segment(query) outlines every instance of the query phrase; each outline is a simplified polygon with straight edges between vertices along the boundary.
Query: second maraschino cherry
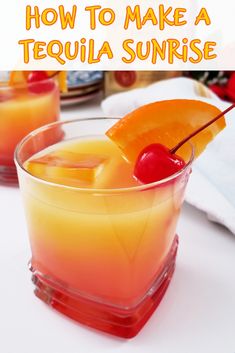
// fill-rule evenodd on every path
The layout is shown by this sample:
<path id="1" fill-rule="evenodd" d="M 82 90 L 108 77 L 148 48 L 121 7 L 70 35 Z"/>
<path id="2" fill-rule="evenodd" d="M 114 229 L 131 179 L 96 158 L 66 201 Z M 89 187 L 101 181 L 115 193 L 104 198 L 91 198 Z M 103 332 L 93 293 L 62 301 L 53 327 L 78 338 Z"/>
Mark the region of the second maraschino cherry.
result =
<path id="1" fill-rule="evenodd" d="M 27 83 L 29 84 L 29 91 L 33 93 L 38 94 L 45 93 L 50 91 L 53 90 L 55 84 L 54 84 L 53 80 L 48 80 L 48 76 L 46 72 L 44 71 L 32 71 L 29 75 L 27 79 Z"/>

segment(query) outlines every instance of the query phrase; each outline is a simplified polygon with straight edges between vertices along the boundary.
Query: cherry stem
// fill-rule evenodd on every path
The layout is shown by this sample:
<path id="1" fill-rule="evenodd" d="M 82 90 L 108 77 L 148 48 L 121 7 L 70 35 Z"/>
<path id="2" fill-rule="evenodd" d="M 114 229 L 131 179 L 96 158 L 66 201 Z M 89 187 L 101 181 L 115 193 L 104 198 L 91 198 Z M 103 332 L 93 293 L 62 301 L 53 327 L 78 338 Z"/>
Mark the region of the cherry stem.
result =
<path id="1" fill-rule="evenodd" d="M 188 136 L 181 141 L 173 148 L 170 151 L 171 154 L 175 154 L 176 151 L 189 140 L 196 135 L 219 119 L 221 118 L 230 111 L 234 108 L 235 108 L 235 103 L 222 112 L 217 116 L 207 123 L 193 132 Z"/>

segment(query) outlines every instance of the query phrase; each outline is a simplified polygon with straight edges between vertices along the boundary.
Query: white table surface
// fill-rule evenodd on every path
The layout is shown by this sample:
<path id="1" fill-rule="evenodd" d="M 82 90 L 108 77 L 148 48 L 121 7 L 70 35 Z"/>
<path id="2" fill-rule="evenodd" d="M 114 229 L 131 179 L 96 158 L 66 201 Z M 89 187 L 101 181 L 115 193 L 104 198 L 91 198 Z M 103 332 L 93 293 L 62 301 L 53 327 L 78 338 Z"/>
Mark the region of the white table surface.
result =
<path id="1" fill-rule="evenodd" d="M 0 353 L 7 353 L 133 353 L 235 353 L 235 236 L 223 227 L 209 222 L 204 214 L 188 205 L 184 205 L 178 229 L 180 237 L 180 244 L 175 275 L 165 296 L 157 310 L 137 337 L 130 340 L 124 340 L 112 337 L 87 328 L 63 316 L 47 306 L 33 295 L 33 287 L 27 265 L 30 253 L 24 216 L 19 190 L 15 188 L 0 186 L 0 217 L 1 222 L 0 239 Z M 61 115 L 66 119 L 70 119 L 78 117 L 102 116 L 97 100 L 66 111 Z"/>

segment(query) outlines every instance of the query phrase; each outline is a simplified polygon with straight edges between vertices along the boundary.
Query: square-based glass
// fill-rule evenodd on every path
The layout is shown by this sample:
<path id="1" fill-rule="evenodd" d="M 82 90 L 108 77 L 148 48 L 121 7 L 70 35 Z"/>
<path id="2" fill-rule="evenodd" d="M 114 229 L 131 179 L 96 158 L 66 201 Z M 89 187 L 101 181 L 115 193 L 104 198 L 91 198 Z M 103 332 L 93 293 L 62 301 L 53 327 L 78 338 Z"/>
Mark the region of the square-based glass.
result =
<path id="1" fill-rule="evenodd" d="M 36 295 L 51 306 L 68 316 L 82 323 L 115 335 L 128 338 L 136 335 L 156 308 L 164 294 L 173 275 L 178 244 L 176 228 L 193 159 L 193 148 L 191 144 L 186 145 L 188 153 L 187 164 L 182 170 L 166 179 L 154 183 L 127 188 L 113 189 L 97 189 L 73 187 L 49 182 L 33 176 L 25 170 L 24 163 L 35 154 L 58 142 L 77 140 L 90 136 L 104 136 L 106 131 L 117 121 L 112 118 L 92 118 L 51 124 L 35 131 L 26 137 L 18 146 L 15 157 L 20 185 L 23 196 L 32 253 L 30 265 Z"/>

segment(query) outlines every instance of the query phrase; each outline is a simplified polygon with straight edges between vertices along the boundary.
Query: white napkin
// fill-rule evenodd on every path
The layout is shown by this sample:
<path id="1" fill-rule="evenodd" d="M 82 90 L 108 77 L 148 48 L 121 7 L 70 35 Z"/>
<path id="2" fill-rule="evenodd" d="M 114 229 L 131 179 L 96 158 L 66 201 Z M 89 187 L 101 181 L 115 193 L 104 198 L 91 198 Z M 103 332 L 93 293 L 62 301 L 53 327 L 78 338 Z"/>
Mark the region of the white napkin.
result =
<path id="1" fill-rule="evenodd" d="M 226 116 L 227 126 L 208 146 L 205 152 L 195 161 L 193 170 L 187 190 L 186 195 L 186 201 L 192 205 L 205 212 L 210 220 L 222 224 L 235 234 L 235 109 Z M 122 116 L 142 105 L 156 101 L 171 99 L 196 99 L 207 102 L 216 106 L 222 110 L 226 109 L 230 104 L 221 100 L 205 86 L 193 80 L 185 78 L 175 78 L 152 84 L 146 88 L 134 90 L 114 95 L 109 97 L 102 102 L 102 108 L 105 114 L 111 116 Z"/>

